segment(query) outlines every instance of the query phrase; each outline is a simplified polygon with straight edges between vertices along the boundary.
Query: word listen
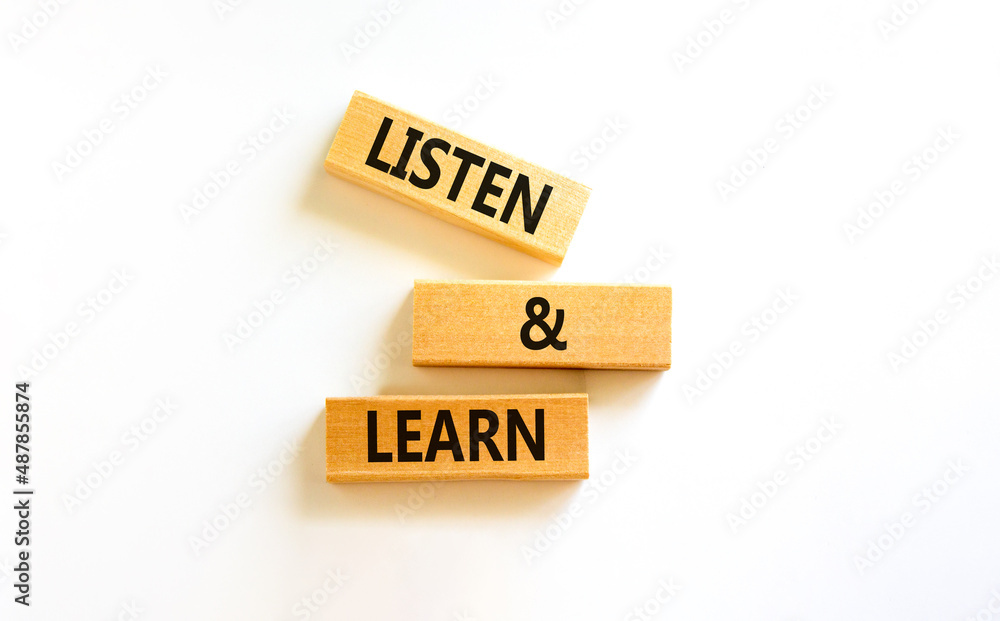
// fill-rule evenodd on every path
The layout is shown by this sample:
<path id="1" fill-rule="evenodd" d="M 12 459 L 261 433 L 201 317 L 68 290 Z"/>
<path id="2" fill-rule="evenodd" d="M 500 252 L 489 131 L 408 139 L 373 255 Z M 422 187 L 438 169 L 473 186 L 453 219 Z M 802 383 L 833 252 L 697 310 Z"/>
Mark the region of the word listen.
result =
<path id="1" fill-rule="evenodd" d="M 426 450 L 426 456 L 421 452 L 409 451 L 409 443 L 421 441 L 420 431 L 408 429 L 409 421 L 421 421 L 421 410 L 397 410 L 397 462 L 434 462 L 439 451 L 450 452 L 454 461 L 459 462 L 466 460 L 450 410 L 444 409 L 438 411 Z M 535 461 L 545 461 L 544 428 L 544 408 L 536 408 L 535 413 L 535 435 L 531 434 L 517 409 L 508 409 L 506 417 L 507 429 L 507 461 L 517 461 L 518 433 L 522 438 Z M 501 423 L 496 413 L 486 409 L 470 409 L 469 415 L 468 452 L 470 461 L 480 461 L 480 446 L 484 445 L 492 461 L 505 461 L 494 439 Z M 383 452 L 378 450 L 378 411 L 369 409 L 367 417 L 368 429 L 368 462 L 393 462 L 394 456 L 391 451 Z M 485 430 L 481 427 L 484 421 L 487 425 Z"/>
<path id="2" fill-rule="evenodd" d="M 588 397 L 584 394 L 558 395 L 412 396 L 394 396 L 327 399 L 327 479 L 332 482 L 474 479 L 582 479 L 588 477 Z"/>
<path id="3" fill-rule="evenodd" d="M 557 265 L 562 261 L 589 196 L 590 189 L 561 175 L 475 141 L 446 127 L 394 107 L 357 91 L 352 98 L 325 162 L 327 171 L 445 220 Z"/>
<path id="4" fill-rule="evenodd" d="M 495 184 L 497 176 L 509 179 L 514 171 L 492 160 L 486 166 L 486 158 L 456 146 L 452 153 L 452 144 L 441 138 L 431 138 L 424 142 L 420 150 L 420 159 L 427 171 L 426 178 L 420 178 L 414 170 L 409 171 L 408 178 L 406 169 L 416 146 L 424 137 L 424 132 L 410 126 L 405 131 L 406 139 L 394 166 L 379 159 L 380 155 L 393 124 L 393 119 L 387 116 L 383 121 L 366 160 L 366 165 L 400 179 L 408 179 L 409 183 L 420 189 L 431 189 L 437 185 L 441 177 L 441 168 L 433 153 L 439 149 L 446 157 L 450 151 L 452 156 L 460 161 L 447 195 L 447 200 L 454 202 L 458 199 L 471 167 L 485 168 L 485 173 L 479 182 L 479 186 L 471 205 L 471 209 L 490 218 L 494 218 L 498 208 L 486 203 L 488 196 L 502 197 L 503 188 Z M 534 234 L 553 189 L 551 185 L 545 184 L 536 204 L 532 207 L 529 176 L 519 172 L 500 217 L 500 222 L 508 223 L 519 202 L 523 210 L 524 232 Z"/>

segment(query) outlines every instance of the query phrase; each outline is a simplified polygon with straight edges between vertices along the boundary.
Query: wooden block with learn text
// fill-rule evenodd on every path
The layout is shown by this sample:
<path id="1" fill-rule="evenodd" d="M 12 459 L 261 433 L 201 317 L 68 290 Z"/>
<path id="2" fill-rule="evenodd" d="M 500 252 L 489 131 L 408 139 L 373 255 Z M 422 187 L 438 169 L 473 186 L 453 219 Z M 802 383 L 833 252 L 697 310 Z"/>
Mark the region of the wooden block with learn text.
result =
<path id="1" fill-rule="evenodd" d="M 565 177 L 473 140 L 433 122 L 394 107 L 361 92 L 355 92 L 326 159 L 325 167 L 328 172 L 367 187 L 416 208 L 557 265 L 561 264 L 590 194 L 590 189 Z"/>
<path id="2" fill-rule="evenodd" d="M 414 286 L 413 317 L 413 365 L 418 366 L 436 366 L 594 368 L 665 370 L 670 368 L 672 291 L 667 286 L 616 284 L 578 284 L 518 281 L 441 281 L 417 280 Z"/>
<path id="3" fill-rule="evenodd" d="M 586 479 L 589 475 L 588 440 L 588 396 L 584 394 L 429 396 L 391 396 L 326 399 L 327 457 L 327 481 L 334 482 L 439 480 L 466 479 Z"/>

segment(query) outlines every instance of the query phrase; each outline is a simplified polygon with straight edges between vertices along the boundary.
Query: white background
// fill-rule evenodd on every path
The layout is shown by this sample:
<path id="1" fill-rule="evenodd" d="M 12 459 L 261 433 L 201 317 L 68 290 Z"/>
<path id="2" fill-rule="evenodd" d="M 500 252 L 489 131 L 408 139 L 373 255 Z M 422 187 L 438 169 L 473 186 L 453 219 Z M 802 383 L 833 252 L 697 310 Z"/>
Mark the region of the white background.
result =
<path id="1" fill-rule="evenodd" d="M 1000 61 L 996 2 L 857 0 L 566 4 L 559 22 L 557 1 L 482 4 L 406 1 L 383 27 L 373 18 L 387 3 L 247 2 L 222 15 L 211 1 L 68 3 L 28 37 L 43 2 L 15 0 L 2 7 L 2 183 L 0 187 L 0 343 L 6 371 L 0 476 L 5 507 L 13 484 L 13 383 L 32 369 L 33 607 L 12 605 L 13 511 L 0 511 L 3 618 L 64 619 L 141 619 L 303 619 L 302 597 L 322 602 L 313 619 L 625 619 L 642 605 L 662 619 L 964 619 L 1000 602 L 1000 525 L 998 396 L 1000 279 L 975 282 L 983 260 L 1000 253 L 996 192 Z M 616 282 L 631 278 L 674 287 L 673 369 L 665 373 L 414 368 L 388 344 L 410 331 L 413 278 L 473 278 Z M 323 399 L 358 394 L 556 392 L 589 392 L 591 482 L 330 485 L 324 481 Z M 324 173 L 322 162 L 355 88 L 445 124 L 468 106 L 459 131 L 589 184 L 594 191 L 563 266 L 558 269 Z M 241 170 L 206 208 L 185 220 L 181 208 L 233 159 Z M 285 301 L 238 347 L 223 340 L 277 288 Z M 295 118 L 249 161 L 240 144 L 268 124 L 276 108 Z M 844 229 L 897 179 L 905 191 L 853 236 Z M 339 247 L 295 288 L 285 276 L 327 239 Z M 114 126 L 69 173 L 55 171 L 104 118 Z M 127 113 L 120 102 L 156 67 L 167 74 Z M 734 193 L 719 190 L 737 166 L 752 172 Z M 778 148 L 758 170 L 748 156 L 771 139 Z M 192 544 L 213 520 L 225 526 L 205 549 Z M 940 309 L 948 318 L 929 339 L 916 333 Z M 918 177 L 903 171 L 913 156 L 935 160 Z M 786 288 L 798 299 L 782 313 L 767 311 Z M 113 297 L 104 288 L 121 269 L 131 280 Z M 780 119 L 796 111 L 808 119 L 791 133 Z M 968 471 L 936 488 L 952 462 Z M 241 496 L 250 504 L 230 521 L 224 513 Z M 892 364 L 913 335 L 924 346 Z M 725 353 L 735 341 L 745 352 L 724 369 Z M 115 450 L 123 457 L 106 477 L 98 472 Z M 808 463 L 787 457 L 797 447 L 812 447 Z M 808 111 L 812 88 L 832 95 Z M 157 399 L 177 407 L 156 423 Z M 138 443 L 129 429 L 144 422 L 151 433 Z M 772 322 L 765 333 L 745 327 L 757 317 Z M 934 137 L 950 128 L 959 138 L 937 144 Z M 894 32 L 879 26 L 902 8 Z M 254 473 L 269 468 L 278 474 L 265 484 Z M 661 580 L 680 588 L 667 600 Z"/>

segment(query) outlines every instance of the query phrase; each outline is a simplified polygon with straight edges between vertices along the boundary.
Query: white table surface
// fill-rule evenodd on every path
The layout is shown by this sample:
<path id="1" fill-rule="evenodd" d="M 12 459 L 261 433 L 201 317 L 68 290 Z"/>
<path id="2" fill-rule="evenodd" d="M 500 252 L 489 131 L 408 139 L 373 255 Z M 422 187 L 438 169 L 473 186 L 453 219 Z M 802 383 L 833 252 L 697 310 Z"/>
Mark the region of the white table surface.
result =
<path id="1" fill-rule="evenodd" d="M 226 12 L 217 1 L 53 3 L 11 0 L 2 7 L 2 179 L 0 196 L 0 342 L 8 385 L 0 391 L 3 505 L 13 487 L 13 384 L 30 375 L 32 404 L 32 607 L 13 604 L 15 512 L 0 511 L 3 619 L 812 619 L 1000 619 L 999 280 L 987 263 L 1000 255 L 997 179 L 1000 54 L 996 2 L 825 1 L 452 3 L 348 3 L 244 1 Z M 673 369 L 665 373 L 412 368 L 408 352 L 379 357 L 409 331 L 414 278 L 523 279 L 670 284 L 674 289 Z M 356 394 L 577 392 L 589 392 L 591 482 L 330 485 L 324 481 L 323 399 Z M 323 158 L 355 88 L 586 183 L 594 191 L 564 264 L 558 269 L 324 173 Z M 238 345 L 226 340 L 276 289 L 284 300 Z M 181 208 L 229 166 L 239 171 L 194 215 Z M 740 165 L 751 172 L 741 187 L 724 188 Z M 274 122 L 268 145 L 243 143 Z"/>

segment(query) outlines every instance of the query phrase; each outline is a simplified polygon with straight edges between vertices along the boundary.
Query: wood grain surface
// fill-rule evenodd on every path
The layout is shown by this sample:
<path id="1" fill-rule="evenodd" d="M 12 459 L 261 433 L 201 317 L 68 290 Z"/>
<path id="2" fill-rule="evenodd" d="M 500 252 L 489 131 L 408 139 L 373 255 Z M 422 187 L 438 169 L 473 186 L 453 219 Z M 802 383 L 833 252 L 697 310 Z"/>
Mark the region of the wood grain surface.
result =
<path id="1" fill-rule="evenodd" d="M 325 161 L 327 171 L 556 265 L 561 264 L 589 197 L 590 189 L 565 177 L 478 142 L 442 126 L 359 92 L 355 92 Z"/>
<path id="2" fill-rule="evenodd" d="M 326 399 L 327 446 L 327 480 L 332 482 L 486 479 L 587 479 L 589 474 L 588 443 L 588 397 L 587 394 L 427 396 L 390 396 Z"/>
<path id="3" fill-rule="evenodd" d="M 670 368 L 672 291 L 667 286 L 612 284 L 582 284 L 518 281 L 443 281 L 417 280 L 414 286 L 413 323 L 413 365 L 418 366 L 465 366 L 628 369 L 663 370 Z"/>

